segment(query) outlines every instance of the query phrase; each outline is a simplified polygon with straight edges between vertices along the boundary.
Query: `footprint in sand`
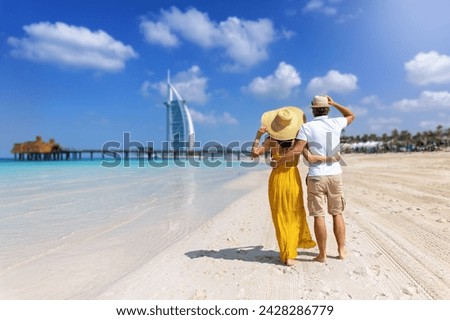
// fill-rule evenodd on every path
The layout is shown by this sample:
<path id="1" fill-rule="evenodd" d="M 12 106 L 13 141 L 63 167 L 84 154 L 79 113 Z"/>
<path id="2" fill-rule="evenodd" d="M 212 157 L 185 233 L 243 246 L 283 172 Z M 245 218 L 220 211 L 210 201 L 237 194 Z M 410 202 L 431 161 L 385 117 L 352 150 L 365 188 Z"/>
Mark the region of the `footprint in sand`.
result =
<path id="1" fill-rule="evenodd" d="M 227 272 L 226 270 L 223 270 L 218 272 L 214 275 L 214 279 L 216 280 L 218 280 L 222 279 Z"/>
<path id="2" fill-rule="evenodd" d="M 382 254 L 381 252 L 380 252 L 376 252 L 373 256 L 375 257 L 373 258 L 377 258 L 383 255 Z"/>
<path id="3" fill-rule="evenodd" d="M 352 274 L 354 275 L 350 275 L 350 278 L 355 278 L 354 274 L 355 275 L 360 276 L 370 276 L 374 277 L 379 276 L 380 272 L 380 266 L 376 265 L 373 265 L 369 268 L 368 268 L 364 266 L 359 267 L 352 271 Z"/>
<path id="4" fill-rule="evenodd" d="M 364 255 L 359 251 L 357 250 L 352 250 L 352 255 L 357 255 L 361 257 Z"/>
<path id="5" fill-rule="evenodd" d="M 204 290 L 196 290 L 195 294 L 193 295 L 192 300 L 203 300 L 207 299 L 206 291 Z"/>
<path id="6" fill-rule="evenodd" d="M 286 274 L 290 274 L 292 275 L 298 273 L 298 272 L 295 268 L 295 266 L 291 266 L 293 267 L 285 268 L 283 269 L 283 273 Z"/>
<path id="7" fill-rule="evenodd" d="M 387 298 L 386 294 L 382 293 L 377 293 L 376 295 L 375 293 L 374 300 L 385 300 Z"/>
<path id="8" fill-rule="evenodd" d="M 418 290 L 416 286 L 410 283 L 409 283 L 407 287 L 402 289 L 402 293 L 404 296 L 408 296 L 408 298 L 413 296 L 418 293 Z"/>
<path id="9" fill-rule="evenodd" d="M 354 279 L 355 278 L 354 275 L 359 275 L 363 276 L 368 274 L 366 267 L 362 266 L 360 267 L 359 267 L 352 271 L 352 275 L 350 275 L 350 278 Z"/>
<path id="10" fill-rule="evenodd" d="M 334 297 L 340 295 L 340 292 L 337 290 L 329 288 L 325 288 L 319 292 L 324 296 L 321 298 L 325 299 L 329 299 L 330 297 Z"/>
<path id="11" fill-rule="evenodd" d="M 369 270 L 368 274 L 374 276 L 379 276 L 380 272 L 380 268 L 381 269 L 379 265 L 374 265 L 370 267 Z"/>
<path id="12" fill-rule="evenodd" d="M 284 274 L 286 269 L 286 267 L 285 266 L 275 265 L 273 267 L 275 272 L 279 273 L 280 274 Z"/>

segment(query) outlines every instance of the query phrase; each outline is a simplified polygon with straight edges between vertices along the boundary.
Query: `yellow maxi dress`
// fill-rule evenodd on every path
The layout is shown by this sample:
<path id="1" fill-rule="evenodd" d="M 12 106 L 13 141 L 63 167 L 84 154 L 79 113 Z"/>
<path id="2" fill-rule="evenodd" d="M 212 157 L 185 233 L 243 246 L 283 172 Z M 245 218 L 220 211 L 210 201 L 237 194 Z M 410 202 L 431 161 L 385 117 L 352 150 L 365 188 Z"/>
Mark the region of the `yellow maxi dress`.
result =
<path id="1" fill-rule="evenodd" d="M 297 248 L 313 248 L 317 244 L 312 239 L 309 227 L 306 218 L 306 212 L 304 206 L 302 185 L 299 171 L 297 167 L 299 159 L 299 157 L 295 157 L 294 161 L 290 162 L 273 169 L 269 178 L 268 193 L 272 217 L 280 252 L 280 260 L 285 263 L 289 259 L 294 259 L 298 256 Z M 279 154 L 274 154 L 273 159 L 279 158 Z"/>

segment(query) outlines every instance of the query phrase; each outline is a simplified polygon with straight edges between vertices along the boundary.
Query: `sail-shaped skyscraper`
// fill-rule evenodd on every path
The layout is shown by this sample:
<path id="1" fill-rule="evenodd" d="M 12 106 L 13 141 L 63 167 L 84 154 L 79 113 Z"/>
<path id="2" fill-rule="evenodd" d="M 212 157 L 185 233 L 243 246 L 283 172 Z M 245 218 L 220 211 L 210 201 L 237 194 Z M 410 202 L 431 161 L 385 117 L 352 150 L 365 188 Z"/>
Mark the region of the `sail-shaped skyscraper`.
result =
<path id="1" fill-rule="evenodd" d="M 170 73 L 168 73 L 167 85 L 168 91 L 168 99 L 165 103 L 167 110 L 167 131 L 168 151 L 178 151 L 182 150 L 193 151 L 194 148 L 195 134 L 194 128 L 191 116 L 185 100 L 180 95 L 171 83 L 170 80 Z"/>

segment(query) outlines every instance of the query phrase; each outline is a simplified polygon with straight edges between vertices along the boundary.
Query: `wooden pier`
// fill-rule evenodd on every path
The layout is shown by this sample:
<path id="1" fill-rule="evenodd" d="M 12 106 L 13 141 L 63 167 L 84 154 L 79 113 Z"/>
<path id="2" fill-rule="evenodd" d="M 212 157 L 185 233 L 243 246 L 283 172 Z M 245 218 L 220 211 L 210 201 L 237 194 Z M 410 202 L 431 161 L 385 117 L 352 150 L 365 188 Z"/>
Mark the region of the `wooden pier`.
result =
<path id="1" fill-rule="evenodd" d="M 146 159 L 150 160 L 165 159 L 184 159 L 195 158 L 200 160 L 204 158 L 209 158 L 213 159 L 222 158 L 233 158 L 240 161 L 242 156 L 250 156 L 250 152 L 245 152 L 234 150 L 213 151 L 209 150 L 183 151 L 176 152 L 172 151 L 162 150 L 145 149 L 139 150 L 135 149 L 125 150 L 115 150 L 89 149 L 59 149 L 61 150 L 50 152 L 22 152 L 14 153 L 14 160 L 19 161 L 64 161 L 104 159 L 112 158 L 125 160 L 136 159 Z"/>
<path id="2" fill-rule="evenodd" d="M 229 160 L 233 159 L 240 160 L 242 156 L 250 156 L 250 151 L 231 149 L 226 148 L 218 144 L 205 145 L 203 149 L 199 149 L 194 151 L 182 150 L 169 150 L 154 150 L 153 148 L 135 147 L 128 149 L 117 149 L 113 148 L 101 149 L 75 149 L 63 148 L 52 139 L 47 142 L 43 141 L 41 137 L 37 136 L 35 141 L 29 141 L 21 143 L 15 143 L 11 151 L 14 155 L 15 161 L 61 161 L 95 159 L 120 159 L 124 160 L 135 159 L 146 159 L 150 160 L 163 159 L 195 159 L 212 158 L 210 159 L 222 158 Z"/>

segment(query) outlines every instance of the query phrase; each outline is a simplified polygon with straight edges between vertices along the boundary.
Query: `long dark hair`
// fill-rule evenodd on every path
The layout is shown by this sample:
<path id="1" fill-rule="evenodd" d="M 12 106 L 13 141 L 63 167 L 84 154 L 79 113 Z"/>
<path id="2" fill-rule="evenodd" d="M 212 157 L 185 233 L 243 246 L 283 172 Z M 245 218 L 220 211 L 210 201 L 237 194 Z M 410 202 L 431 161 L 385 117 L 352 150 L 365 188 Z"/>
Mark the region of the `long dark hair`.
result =
<path id="1" fill-rule="evenodd" d="M 296 139 L 286 140 L 278 140 L 274 139 L 281 147 L 282 148 L 284 149 L 292 147 L 293 143 L 293 141 Z"/>

